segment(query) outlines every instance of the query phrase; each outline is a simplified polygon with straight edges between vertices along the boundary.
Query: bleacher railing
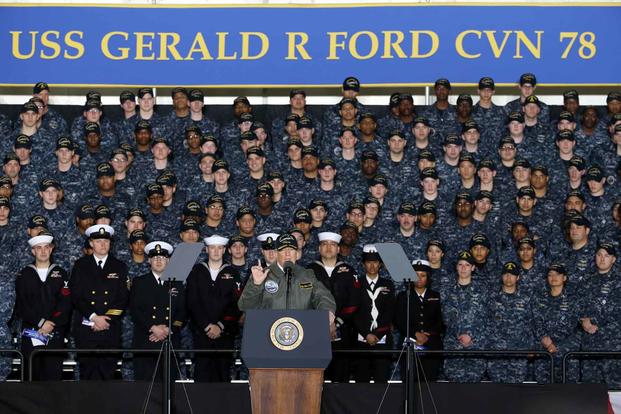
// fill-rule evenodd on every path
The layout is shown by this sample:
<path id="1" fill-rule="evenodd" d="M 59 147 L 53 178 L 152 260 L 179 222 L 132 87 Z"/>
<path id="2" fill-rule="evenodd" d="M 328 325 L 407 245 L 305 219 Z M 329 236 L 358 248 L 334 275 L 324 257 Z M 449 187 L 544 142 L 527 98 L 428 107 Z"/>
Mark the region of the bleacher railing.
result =
<path id="1" fill-rule="evenodd" d="M 553 355 L 547 351 L 537 350 L 417 350 L 416 353 L 423 356 L 428 355 L 435 355 L 453 357 L 459 357 L 472 358 L 476 357 L 497 358 L 518 358 L 523 357 L 527 358 L 538 357 L 547 358 L 549 362 L 550 384 L 554 383 L 554 364 Z M 31 381 L 33 376 L 32 367 L 33 359 L 39 355 L 46 353 L 103 354 L 158 354 L 162 351 L 158 349 L 88 349 L 78 348 L 74 349 L 67 348 L 63 349 L 34 349 L 29 358 L 29 368 L 28 377 Z M 175 354 L 239 354 L 241 349 L 174 349 Z M 377 354 L 396 355 L 402 352 L 402 349 L 381 350 L 343 349 L 341 350 L 333 350 L 333 353 L 344 354 Z"/>
<path id="2" fill-rule="evenodd" d="M 18 356 L 20 362 L 19 366 L 19 381 L 22 382 L 24 381 L 24 363 L 25 359 L 23 353 L 20 351 L 13 348 L 0 348 L 0 355 L 7 354 L 14 354 Z"/>
<path id="3" fill-rule="evenodd" d="M 615 359 L 621 358 L 621 351 L 571 351 L 566 353 L 563 357 L 562 362 L 562 370 L 563 384 L 567 383 L 567 361 L 570 359 L 578 359 L 576 360 L 587 359 L 584 357 L 595 357 L 590 359 L 601 359 L 605 357 L 612 357 Z"/>

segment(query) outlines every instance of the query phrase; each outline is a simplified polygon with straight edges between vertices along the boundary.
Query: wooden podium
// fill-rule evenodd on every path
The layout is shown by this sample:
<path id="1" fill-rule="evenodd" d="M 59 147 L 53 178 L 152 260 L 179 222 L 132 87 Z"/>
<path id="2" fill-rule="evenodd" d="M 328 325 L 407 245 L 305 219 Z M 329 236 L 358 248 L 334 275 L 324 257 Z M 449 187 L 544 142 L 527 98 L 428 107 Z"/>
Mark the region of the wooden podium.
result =
<path id="1" fill-rule="evenodd" d="M 329 332 L 328 311 L 254 310 L 246 313 L 242 346 L 242 357 L 250 372 L 250 389 L 252 410 L 252 414 L 320 414 L 324 371 L 331 359 L 331 346 Z"/>

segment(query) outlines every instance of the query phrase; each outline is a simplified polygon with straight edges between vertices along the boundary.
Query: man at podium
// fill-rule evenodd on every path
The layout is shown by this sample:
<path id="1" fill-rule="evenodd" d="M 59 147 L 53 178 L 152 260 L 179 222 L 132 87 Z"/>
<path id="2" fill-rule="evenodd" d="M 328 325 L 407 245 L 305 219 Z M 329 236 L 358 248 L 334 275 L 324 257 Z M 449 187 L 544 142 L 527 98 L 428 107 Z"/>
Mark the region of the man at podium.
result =
<path id="1" fill-rule="evenodd" d="M 334 326 L 334 314 L 336 307 L 334 298 L 328 289 L 320 282 L 316 278 L 313 271 L 300 266 L 296 264 L 298 246 L 295 238 L 287 233 L 279 235 L 276 240 L 277 260 L 269 266 L 264 268 L 259 263 L 251 268 L 252 275 L 244 289 L 238 303 L 240 310 L 245 311 L 251 309 L 286 309 L 305 310 L 309 309 L 328 310 L 330 315 L 331 330 Z"/>

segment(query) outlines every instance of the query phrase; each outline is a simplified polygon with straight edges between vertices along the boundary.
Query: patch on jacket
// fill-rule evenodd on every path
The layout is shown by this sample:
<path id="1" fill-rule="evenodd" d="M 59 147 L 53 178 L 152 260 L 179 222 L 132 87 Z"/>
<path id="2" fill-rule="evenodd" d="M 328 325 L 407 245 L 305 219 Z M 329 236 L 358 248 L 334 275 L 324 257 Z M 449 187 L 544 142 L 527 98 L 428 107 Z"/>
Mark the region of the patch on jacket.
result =
<path id="1" fill-rule="evenodd" d="M 300 283 L 299 286 L 300 288 L 305 289 L 309 289 L 313 287 L 313 284 L 310 282 L 306 282 L 304 283 Z"/>
<path id="2" fill-rule="evenodd" d="M 272 294 L 277 292 L 279 288 L 279 287 L 278 283 L 272 280 L 267 280 L 265 283 L 265 291 Z"/>

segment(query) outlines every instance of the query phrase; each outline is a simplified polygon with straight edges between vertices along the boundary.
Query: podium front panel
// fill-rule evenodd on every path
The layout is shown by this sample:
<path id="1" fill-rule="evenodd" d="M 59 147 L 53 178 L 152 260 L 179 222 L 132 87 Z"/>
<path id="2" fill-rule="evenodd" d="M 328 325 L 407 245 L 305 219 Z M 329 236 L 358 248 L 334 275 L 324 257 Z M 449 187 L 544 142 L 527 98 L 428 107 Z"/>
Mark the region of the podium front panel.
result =
<path id="1" fill-rule="evenodd" d="M 248 368 L 317 368 L 326 369 L 331 359 L 331 347 L 328 311 L 310 310 L 250 310 L 246 312 L 242 344 L 242 358 Z"/>

